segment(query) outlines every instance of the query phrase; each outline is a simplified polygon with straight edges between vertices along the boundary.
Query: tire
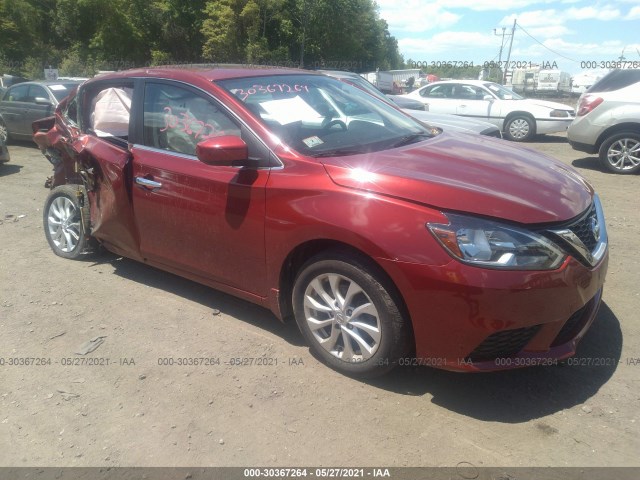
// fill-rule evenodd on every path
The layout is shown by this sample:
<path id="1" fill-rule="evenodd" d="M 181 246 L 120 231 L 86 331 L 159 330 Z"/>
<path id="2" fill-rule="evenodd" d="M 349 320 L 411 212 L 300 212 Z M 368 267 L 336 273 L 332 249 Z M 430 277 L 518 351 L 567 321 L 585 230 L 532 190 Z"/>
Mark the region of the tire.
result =
<path id="1" fill-rule="evenodd" d="M 522 142 L 529 141 L 536 134 L 536 127 L 534 119 L 527 115 L 521 114 L 517 114 L 507 119 L 504 130 L 505 137 L 509 140 L 517 142 Z"/>
<path id="2" fill-rule="evenodd" d="M 7 129 L 6 125 L 2 119 L 0 119 L 0 144 L 8 144 L 8 143 L 10 139 L 8 128 Z"/>
<path id="3" fill-rule="evenodd" d="M 600 161 L 609 171 L 620 174 L 631 174 L 640 170 L 640 134 L 632 132 L 623 132 L 611 136 L 604 141 L 601 146 L 599 152 Z"/>
<path id="4" fill-rule="evenodd" d="M 292 295 L 294 316 L 301 331 L 314 353 L 333 369 L 353 377 L 370 378 L 384 374 L 396 366 L 398 359 L 407 354 L 411 348 L 411 333 L 408 319 L 403 315 L 393 287 L 371 262 L 361 257 L 338 252 L 332 252 L 314 257 L 303 266 L 295 279 Z"/>
<path id="5" fill-rule="evenodd" d="M 79 185 L 61 185 L 51 191 L 45 203 L 43 214 L 43 222 L 45 235 L 50 246 L 56 255 L 69 259 L 75 259 L 84 253 L 89 243 L 89 238 L 85 231 L 83 219 L 89 219 L 89 204 L 85 200 L 84 207 L 80 205 L 78 197 L 79 190 L 86 199 L 85 188 Z"/>

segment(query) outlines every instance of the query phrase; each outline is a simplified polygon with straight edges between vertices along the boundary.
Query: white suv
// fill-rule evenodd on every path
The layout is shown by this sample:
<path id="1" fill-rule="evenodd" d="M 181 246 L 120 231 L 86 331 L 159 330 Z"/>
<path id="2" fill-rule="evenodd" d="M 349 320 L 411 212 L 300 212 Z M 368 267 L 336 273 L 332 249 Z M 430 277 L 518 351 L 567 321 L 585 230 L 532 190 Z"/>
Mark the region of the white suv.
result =
<path id="1" fill-rule="evenodd" d="M 585 93 L 579 99 L 576 117 L 569 127 L 567 134 L 569 142 L 574 149 L 592 154 L 598 152 L 602 164 L 611 171 L 624 174 L 640 171 L 640 70 L 613 70 L 597 82 Z"/>

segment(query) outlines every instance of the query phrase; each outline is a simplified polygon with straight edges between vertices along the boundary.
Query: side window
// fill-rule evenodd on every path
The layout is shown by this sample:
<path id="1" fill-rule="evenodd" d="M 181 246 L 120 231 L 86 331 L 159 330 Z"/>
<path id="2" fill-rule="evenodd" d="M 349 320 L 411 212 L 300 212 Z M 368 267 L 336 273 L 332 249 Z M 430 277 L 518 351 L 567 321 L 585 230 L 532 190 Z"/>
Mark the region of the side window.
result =
<path id="1" fill-rule="evenodd" d="M 89 128 L 93 133 L 99 137 L 108 138 L 118 138 L 126 141 L 128 137 L 131 105 L 133 89 L 129 87 L 117 87 L 111 86 L 97 91 L 95 95 L 91 97 L 88 121 Z"/>
<path id="2" fill-rule="evenodd" d="M 4 101 L 24 102 L 28 101 L 27 100 L 28 94 L 28 90 L 29 86 L 27 85 L 19 85 L 10 88 L 5 96 Z"/>
<path id="3" fill-rule="evenodd" d="M 44 98 L 49 100 L 49 96 L 45 88 L 39 85 L 30 85 L 29 88 L 28 99 L 24 100 L 35 104 L 35 100 L 37 97 Z"/>
<path id="4" fill-rule="evenodd" d="M 211 101 L 189 90 L 173 85 L 161 83 L 147 83 L 145 87 L 143 119 L 144 128 L 143 142 L 147 146 L 195 156 L 196 144 L 208 138 L 225 135 L 232 135 L 241 136 L 241 129 L 229 116 Z"/>
<path id="5" fill-rule="evenodd" d="M 430 98 L 450 98 L 451 89 L 451 85 L 435 85 L 426 89 L 422 92 L 422 96 Z"/>
<path id="6" fill-rule="evenodd" d="M 74 126 L 78 126 L 77 105 L 77 96 L 74 96 L 68 103 L 64 112 L 63 113 L 64 117 L 70 121 Z"/>
<path id="7" fill-rule="evenodd" d="M 455 88 L 454 98 L 458 99 L 477 100 L 483 100 L 483 90 L 478 87 L 470 85 L 456 85 Z"/>

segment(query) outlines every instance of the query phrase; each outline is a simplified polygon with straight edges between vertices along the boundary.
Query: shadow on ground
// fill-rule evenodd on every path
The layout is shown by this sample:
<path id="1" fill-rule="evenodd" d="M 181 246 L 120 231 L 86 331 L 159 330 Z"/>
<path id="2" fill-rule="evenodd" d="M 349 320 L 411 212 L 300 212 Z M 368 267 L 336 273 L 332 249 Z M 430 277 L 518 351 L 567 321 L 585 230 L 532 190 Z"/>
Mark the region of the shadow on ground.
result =
<path id="1" fill-rule="evenodd" d="M 37 144 L 32 140 L 27 139 L 23 140 L 13 139 L 6 143 L 10 153 L 11 153 L 11 147 L 14 146 L 27 147 L 39 150 L 39 148 Z"/>
<path id="2" fill-rule="evenodd" d="M 551 134 L 547 135 L 543 134 L 538 134 L 530 141 L 524 144 L 567 144 L 568 142 L 566 135 L 555 135 Z"/>
<path id="3" fill-rule="evenodd" d="M 2 177 L 14 174 L 19 173 L 23 166 L 21 165 L 10 163 L 6 163 L 4 164 L 0 164 L 0 177 Z"/>
<path id="4" fill-rule="evenodd" d="M 302 346 L 306 344 L 294 322 L 282 323 L 267 309 L 173 274 L 159 270 L 139 262 L 116 256 L 110 253 L 103 252 L 87 256 L 82 260 L 96 264 L 111 264 L 114 268 L 114 273 L 128 280 L 132 280 L 145 285 L 171 293 L 210 308 L 219 310 L 223 314 L 228 315 L 269 332 L 282 338 L 290 344 L 296 346 Z"/>
<path id="5" fill-rule="evenodd" d="M 579 168 L 586 169 L 601 172 L 607 173 L 611 173 L 604 167 L 600 161 L 597 155 L 577 159 L 572 161 L 572 167 Z"/>
<path id="6" fill-rule="evenodd" d="M 533 367 L 500 372 L 473 374 L 457 373 L 425 367 L 400 367 L 380 379 L 365 381 L 371 386 L 403 395 L 419 396 L 432 395 L 432 402 L 454 412 L 481 420 L 508 423 L 525 422 L 585 403 L 612 377 L 620 361 L 623 340 L 619 321 L 607 304 L 603 303 L 593 325 L 578 347 L 577 355 L 567 362 L 555 366 Z M 105 253 L 92 260 L 98 263 L 108 263 L 114 267 L 114 273 L 124 278 L 166 291 L 231 316 L 276 335 L 294 346 L 301 346 L 305 343 L 294 322 L 283 324 L 268 310 L 194 282 L 131 260 Z"/>

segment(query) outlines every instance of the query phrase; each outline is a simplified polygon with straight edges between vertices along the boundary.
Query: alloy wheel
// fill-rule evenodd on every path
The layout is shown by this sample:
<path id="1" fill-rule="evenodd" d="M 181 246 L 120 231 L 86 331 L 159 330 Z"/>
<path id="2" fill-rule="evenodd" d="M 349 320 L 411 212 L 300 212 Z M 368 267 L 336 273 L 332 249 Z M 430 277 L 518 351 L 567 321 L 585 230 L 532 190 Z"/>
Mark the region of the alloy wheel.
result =
<path id="1" fill-rule="evenodd" d="M 327 273 L 316 276 L 308 285 L 304 294 L 304 314 L 308 327 L 320 346 L 336 358 L 348 362 L 356 362 L 368 360 L 376 353 L 381 341 L 381 331 L 380 316 L 373 302 L 360 285 L 351 279 L 335 273 Z"/>
<path id="2" fill-rule="evenodd" d="M 631 138 L 622 138 L 612 143 L 607 152 L 607 159 L 610 165 L 616 170 L 625 171 L 637 168 L 640 164 L 640 142 Z"/>
<path id="3" fill-rule="evenodd" d="M 64 196 L 58 196 L 51 202 L 48 213 L 47 219 L 47 223 L 51 239 L 56 247 L 63 252 L 67 253 L 71 252 L 77 247 L 80 240 L 81 231 L 80 220 L 80 215 L 71 199 Z"/>

